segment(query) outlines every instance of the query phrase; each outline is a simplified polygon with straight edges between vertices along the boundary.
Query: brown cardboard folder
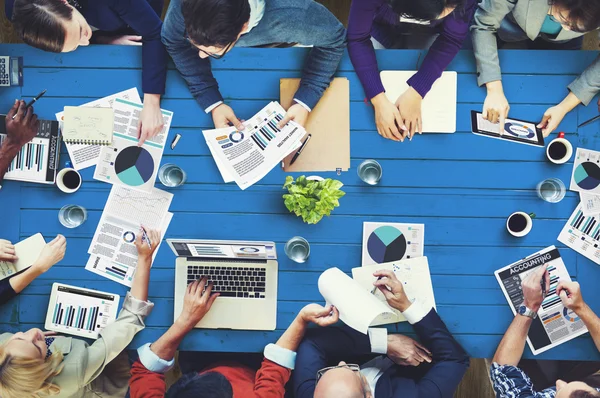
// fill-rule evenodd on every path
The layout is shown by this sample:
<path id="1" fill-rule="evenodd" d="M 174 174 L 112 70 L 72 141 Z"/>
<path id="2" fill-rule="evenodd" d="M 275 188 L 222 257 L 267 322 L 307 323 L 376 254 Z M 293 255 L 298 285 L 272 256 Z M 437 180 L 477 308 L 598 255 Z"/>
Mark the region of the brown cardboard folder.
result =
<path id="1" fill-rule="evenodd" d="M 319 102 L 310 113 L 305 127 L 308 133 L 312 135 L 311 139 L 293 165 L 289 165 L 293 156 L 298 150 L 294 151 L 284 159 L 284 172 L 313 172 L 334 171 L 338 170 L 347 171 L 350 166 L 350 126 L 349 103 L 349 81 L 345 78 L 335 78 Z M 280 103 L 286 111 L 292 104 L 293 97 L 299 86 L 300 79 L 286 79 L 280 79 Z"/>

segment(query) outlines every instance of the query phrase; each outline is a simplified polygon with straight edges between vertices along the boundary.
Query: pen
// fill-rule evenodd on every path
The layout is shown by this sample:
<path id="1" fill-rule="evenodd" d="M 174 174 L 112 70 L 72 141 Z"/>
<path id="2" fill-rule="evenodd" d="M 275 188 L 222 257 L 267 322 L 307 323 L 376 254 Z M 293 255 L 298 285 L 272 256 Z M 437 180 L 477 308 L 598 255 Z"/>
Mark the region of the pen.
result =
<path id="1" fill-rule="evenodd" d="M 152 247 L 150 239 L 148 235 L 147 234 L 146 230 L 142 227 L 141 226 L 142 232 L 142 240 L 145 240 L 147 243 L 149 248 L 152 249 Z"/>
<path id="2" fill-rule="evenodd" d="M 290 166 L 294 164 L 294 163 L 300 155 L 308 142 L 311 138 L 312 135 L 310 134 L 309 133 L 306 139 L 298 150 L 293 157 L 290 163 Z"/>
<path id="3" fill-rule="evenodd" d="M 542 293 L 543 297 L 546 297 L 546 282 L 545 273 L 542 277 L 541 281 L 541 285 Z"/>
<path id="4" fill-rule="evenodd" d="M 592 118 L 586 121 L 579 125 L 578 124 L 578 128 L 581 127 L 582 127 L 595 121 L 599 119 L 600 119 L 600 115 L 597 116 Z"/>
<path id="5" fill-rule="evenodd" d="M 173 150 L 179 141 L 181 137 L 181 135 L 177 133 L 172 141 L 170 146 L 171 150 Z"/>
<path id="6" fill-rule="evenodd" d="M 370 294 L 374 295 L 378 289 L 378 287 L 376 286 L 374 286 L 370 293 Z M 380 280 L 384 277 L 380 276 L 377 279 L 378 282 Z"/>
<path id="7" fill-rule="evenodd" d="M 40 93 L 28 103 L 26 104 L 25 108 L 26 110 L 30 107 L 39 99 L 45 94 L 47 90 L 45 89 Z M 16 113 L 12 118 L 13 119 L 16 117 Z"/>

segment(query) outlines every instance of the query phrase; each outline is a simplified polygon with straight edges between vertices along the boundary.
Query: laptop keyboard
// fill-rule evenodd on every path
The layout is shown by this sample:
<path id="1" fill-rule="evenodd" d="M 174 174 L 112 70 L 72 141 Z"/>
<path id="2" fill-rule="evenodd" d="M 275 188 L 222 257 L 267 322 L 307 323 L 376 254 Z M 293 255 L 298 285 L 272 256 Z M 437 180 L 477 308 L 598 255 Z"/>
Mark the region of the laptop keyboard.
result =
<path id="1" fill-rule="evenodd" d="M 266 287 L 266 268 L 262 267 L 198 266 L 188 265 L 187 284 L 206 276 L 208 281 L 213 283 L 213 288 L 212 292 L 219 292 L 221 297 L 252 298 L 264 299 Z"/>

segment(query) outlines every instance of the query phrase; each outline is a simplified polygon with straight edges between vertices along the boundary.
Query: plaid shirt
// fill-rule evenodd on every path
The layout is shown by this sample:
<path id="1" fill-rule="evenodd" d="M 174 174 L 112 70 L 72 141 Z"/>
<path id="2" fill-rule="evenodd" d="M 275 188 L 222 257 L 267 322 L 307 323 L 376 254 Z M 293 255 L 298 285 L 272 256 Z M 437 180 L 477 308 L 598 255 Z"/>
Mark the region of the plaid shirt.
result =
<path id="1" fill-rule="evenodd" d="M 540 392 L 536 392 L 530 379 L 522 370 L 517 367 L 508 365 L 500 365 L 493 363 L 490 370 L 490 374 L 496 394 L 497 398 L 556 398 L 556 391 L 555 387 L 546 389 Z M 600 392 L 600 388 L 595 390 Z"/>

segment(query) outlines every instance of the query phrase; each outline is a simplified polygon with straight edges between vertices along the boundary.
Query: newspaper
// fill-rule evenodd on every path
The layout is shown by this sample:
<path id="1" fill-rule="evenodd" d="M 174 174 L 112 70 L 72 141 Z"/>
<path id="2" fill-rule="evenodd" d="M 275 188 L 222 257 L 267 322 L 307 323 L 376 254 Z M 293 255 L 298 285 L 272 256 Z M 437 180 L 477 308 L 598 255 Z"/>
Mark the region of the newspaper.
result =
<path id="1" fill-rule="evenodd" d="M 550 280 L 550 288 L 538 312 L 537 318 L 533 321 L 528 334 L 527 342 L 533 354 L 537 355 L 572 339 L 588 332 L 583 322 L 575 313 L 563 306 L 561 299 L 556 293 L 556 289 L 560 281 L 572 281 L 558 250 L 555 246 L 551 246 L 524 259 L 496 271 L 495 275 L 512 310 L 516 316 L 518 307 L 523 303 L 524 299 L 521 286 L 526 277 L 540 266 L 547 264 Z"/>

